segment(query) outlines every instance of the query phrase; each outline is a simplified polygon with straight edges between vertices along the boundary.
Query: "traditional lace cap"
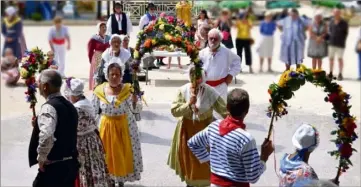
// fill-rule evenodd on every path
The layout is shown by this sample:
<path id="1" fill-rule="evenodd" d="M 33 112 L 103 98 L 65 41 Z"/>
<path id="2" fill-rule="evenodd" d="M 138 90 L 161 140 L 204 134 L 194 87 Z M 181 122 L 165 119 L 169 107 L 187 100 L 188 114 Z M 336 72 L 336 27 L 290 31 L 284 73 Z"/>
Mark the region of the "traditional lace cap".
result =
<path id="1" fill-rule="evenodd" d="M 84 81 L 83 81 L 79 79 L 73 78 L 69 78 L 66 80 L 66 84 L 64 92 L 65 96 L 80 96 L 84 94 Z"/>
<path id="2" fill-rule="evenodd" d="M 108 63 L 105 63 L 103 71 L 106 80 L 109 81 L 108 76 L 108 71 L 111 64 L 118 64 L 120 66 L 121 70 L 121 74 L 124 75 L 125 65 L 120 58 L 114 57 L 113 58 L 112 57 Z"/>
<path id="3" fill-rule="evenodd" d="M 15 7 L 11 6 L 9 6 L 9 7 L 5 9 L 5 13 L 9 16 L 11 16 L 15 15 L 17 11 Z"/>

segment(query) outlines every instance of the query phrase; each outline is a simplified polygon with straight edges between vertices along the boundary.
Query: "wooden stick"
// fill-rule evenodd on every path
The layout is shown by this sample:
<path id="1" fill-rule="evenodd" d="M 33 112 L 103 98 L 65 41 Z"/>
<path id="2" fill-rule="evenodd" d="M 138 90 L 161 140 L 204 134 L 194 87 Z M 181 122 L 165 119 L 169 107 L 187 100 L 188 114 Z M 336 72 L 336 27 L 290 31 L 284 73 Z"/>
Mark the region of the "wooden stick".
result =
<path id="1" fill-rule="evenodd" d="M 337 171 L 336 178 L 335 176 L 334 183 L 338 185 L 339 185 L 339 178 L 341 174 L 341 167 L 342 163 L 342 159 L 340 156 L 339 161 L 339 165 Z M 342 115 L 338 114 L 338 119 L 341 123 L 342 119 L 341 121 L 341 116 Z"/>
<path id="2" fill-rule="evenodd" d="M 274 119 L 275 117 L 275 113 L 277 112 L 273 111 L 272 114 L 270 125 L 268 133 L 267 139 L 269 142 L 272 132 Z"/>

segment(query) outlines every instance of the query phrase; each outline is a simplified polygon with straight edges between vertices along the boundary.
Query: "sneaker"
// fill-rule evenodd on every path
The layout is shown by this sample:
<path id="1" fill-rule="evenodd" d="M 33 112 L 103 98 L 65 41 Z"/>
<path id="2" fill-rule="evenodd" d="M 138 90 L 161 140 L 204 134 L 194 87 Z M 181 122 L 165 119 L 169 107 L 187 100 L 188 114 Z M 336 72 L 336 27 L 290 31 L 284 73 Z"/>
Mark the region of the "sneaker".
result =
<path id="1" fill-rule="evenodd" d="M 344 80 L 343 79 L 343 75 L 341 73 L 339 74 L 337 79 L 340 81 Z"/>
<path id="2" fill-rule="evenodd" d="M 160 61 L 156 64 L 159 66 L 165 66 L 166 64 L 164 62 Z"/>

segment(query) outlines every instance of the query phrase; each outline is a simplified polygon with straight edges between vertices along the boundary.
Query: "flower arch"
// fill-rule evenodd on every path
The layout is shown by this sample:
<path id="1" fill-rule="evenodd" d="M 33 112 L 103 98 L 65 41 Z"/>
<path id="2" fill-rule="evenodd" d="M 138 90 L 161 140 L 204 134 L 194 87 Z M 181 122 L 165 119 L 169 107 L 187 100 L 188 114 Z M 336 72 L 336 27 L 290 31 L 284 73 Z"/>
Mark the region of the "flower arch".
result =
<path id="1" fill-rule="evenodd" d="M 202 63 L 198 56 L 200 50 L 193 44 L 194 38 L 194 28 L 186 26 L 183 21 L 177 19 L 171 16 L 167 17 L 162 17 L 150 23 L 145 29 L 140 31 L 137 36 L 137 40 L 134 52 L 134 61 L 132 66 L 134 70 L 137 70 L 141 62 L 142 57 L 147 53 L 152 53 L 153 49 L 159 47 L 163 46 L 168 47 L 173 45 L 185 52 L 190 58 L 191 63 L 195 64 L 196 70 L 195 77 L 191 80 L 195 80 L 196 78 L 201 76 Z M 134 88 L 139 91 L 139 85 L 137 88 L 137 81 L 135 81 Z"/>
<path id="2" fill-rule="evenodd" d="M 350 160 L 353 152 L 356 152 L 356 149 L 352 148 L 352 142 L 356 140 L 358 137 L 355 132 L 356 127 L 356 118 L 350 114 L 351 105 L 349 105 L 349 99 L 352 97 L 341 89 L 343 88 L 333 80 L 328 78 L 325 71 L 321 70 L 313 70 L 301 65 L 299 69 L 285 71 L 282 75 L 278 83 L 274 83 L 269 86 L 268 93 L 271 95 L 270 104 L 267 111 L 267 115 L 271 118 L 270 126 L 267 139 L 270 139 L 271 131 L 272 133 L 274 119 L 288 114 L 286 107 L 288 106 L 285 100 L 291 99 L 294 94 L 306 81 L 318 87 L 322 87 L 327 96 L 324 98 L 325 102 L 330 102 L 333 106 L 334 111 L 332 114 L 336 124 L 338 125 L 337 129 L 332 131 L 331 134 L 336 136 L 336 138 L 330 141 L 336 144 L 337 150 L 330 151 L 329 154 L 339 159 L 339 163 L 336 176 L 334 182 L 338 185 L 340 175 L 348 169 L 352 163 Z"/>

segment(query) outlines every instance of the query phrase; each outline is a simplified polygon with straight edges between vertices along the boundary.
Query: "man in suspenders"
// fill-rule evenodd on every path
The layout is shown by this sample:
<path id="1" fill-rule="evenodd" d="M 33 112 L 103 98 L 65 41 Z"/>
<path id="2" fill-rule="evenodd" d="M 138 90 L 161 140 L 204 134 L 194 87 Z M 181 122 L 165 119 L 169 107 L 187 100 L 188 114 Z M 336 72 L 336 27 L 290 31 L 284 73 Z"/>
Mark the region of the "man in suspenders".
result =
<path id="1" fill-rule="evenodd" d="M 123 6 L 120 2 L 116 2 L 113 10 L 114 12 L 109 18 L 106 25 L 107 26 L 107 30 L 106 34 L 110 36 L 114 34 L 123 35 L 130 35 L 130 32 L 132 32 L 132 24 L 130 19 L 128 15 L 126 15 L 123 11 Z"/>

